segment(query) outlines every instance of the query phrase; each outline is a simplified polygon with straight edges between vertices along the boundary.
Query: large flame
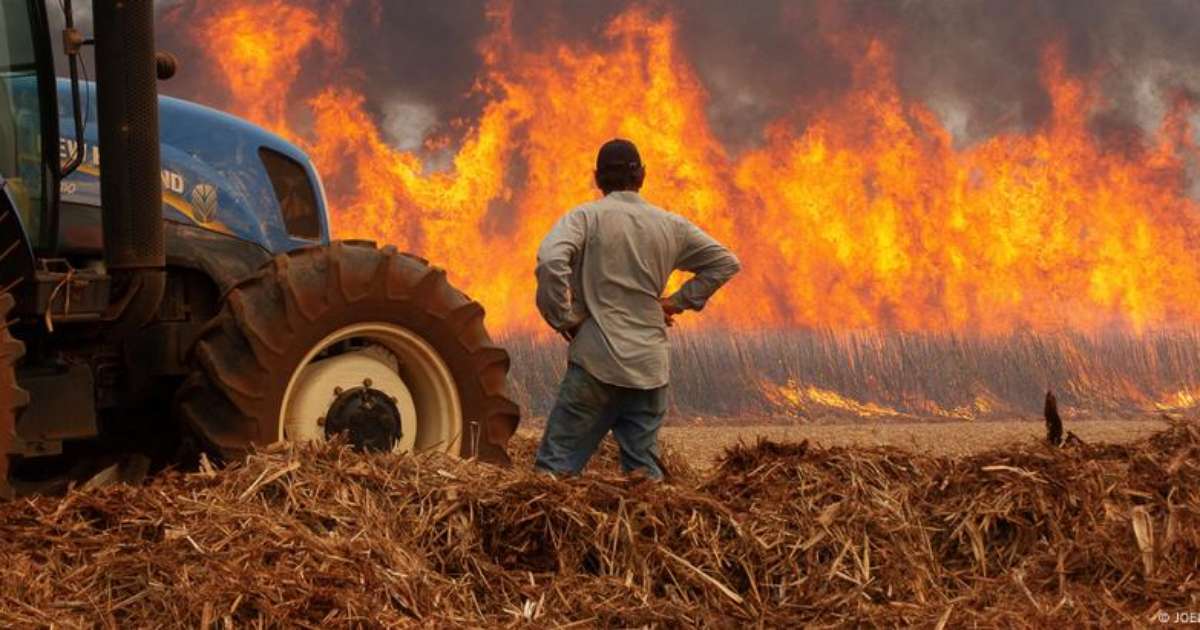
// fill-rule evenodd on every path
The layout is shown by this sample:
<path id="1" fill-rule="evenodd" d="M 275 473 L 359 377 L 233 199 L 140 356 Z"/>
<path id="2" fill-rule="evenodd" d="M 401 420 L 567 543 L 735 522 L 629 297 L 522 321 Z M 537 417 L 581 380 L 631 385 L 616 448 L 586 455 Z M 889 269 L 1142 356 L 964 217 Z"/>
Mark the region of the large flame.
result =
<path id="1" fill-rule="evenodd" d="M 488 6 L 493 32 L 478 45 L 485 69 L 476 86 L 488 102 L 446 169 L 431 169 L 427 152 L 403 152 L 389 145 L 349 79 L 306 95 L 297 94 L 302 56 L 315 50 L 337 63 L 344 44 L 336 26 L 344 2 L 220 2 L 198 33 L 231 93 L 230 109 L 301 144 L 326 177 L 337 236 L 373 239 L 416 251 L 447 268 L 457 284 L 487 307 L 491 327 L 514 332 L 537 327 L 532 269 L 538 241 L 565 210 L 596 195 L 589 172 L 596 147 L 615 135 L 637 141 L 649 169 L 645 197 L 689 217 L 738 251 L 746 270 L 713 304 L 702 320 L 734 327 L 799 326 L 997 333 L 1021 329 L 1134 330 L 1200 323 L 1200 205 L 1186 195 L 1188 161 L 1196 154 L 1182 99 L 1149 141 L 1114 152 L 1089 130 L 1090 116 L 1102 105 L 1094 77 L 1070 76 L 1053 48 L 1044 53 L 1042 75 L 1053 109 L 1046 123 L 1034 131 L 1005 133 L 962 149 L 928 106 L 903 98 L 894 79 L 890 51 L 880 40 L 841 45 L 855 69 L 849 93 L 799 126 L 782 119 L 771 127 L 759 149 L 731 156 L 716 138 L 705 114 L 706 92 L 678 46 L 671 16 L 633 7 L 606 26 L 606 44 L 598 49 L 566 42 L 532 49 L 511 34 L 511 7 L 501 2 Z"/>

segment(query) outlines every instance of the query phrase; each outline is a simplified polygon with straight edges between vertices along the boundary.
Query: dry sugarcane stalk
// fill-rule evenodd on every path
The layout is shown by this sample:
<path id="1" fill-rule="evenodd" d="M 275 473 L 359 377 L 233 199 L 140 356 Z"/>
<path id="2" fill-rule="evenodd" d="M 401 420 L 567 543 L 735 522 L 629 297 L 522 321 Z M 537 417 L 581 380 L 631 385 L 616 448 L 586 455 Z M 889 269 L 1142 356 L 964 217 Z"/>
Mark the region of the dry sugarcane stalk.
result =
<path id="1" fill-rule="evenodd" d="M 699 476 L 668 448 L 663 455 L 676 477 L 675 484 L 648 484 L 619 477 L 616 449 L 607 444 L 599 454 L 598 473 L 566 481 L 437 456 L 359 455 L 338 444 L 269 449 L 227 469 L 165 474 L 142 486 L 116 485 L 0 505 L 0 626 L 349 626 L 569 624 L 592 626 L 760 625 L 770 627 L 810 625 L 1028 626 L 1125 624 L 1145 610 L 1200 610 L 1200 462 L 1178 454 L 1200 452 L 1200 423 L 1179 421 L 1162 433 L 1132 445 L 1089 445 L 1049 451 L 1034 444 L 957 458 L 918 455 L 887 448 L 831 448 L 763 442 L 731 448 L 717 470 Z M 528 462 L 534 444 L 517 444 L 513 453 Z M 1159 546 L 1154 524 L 1165 527 Z"/>

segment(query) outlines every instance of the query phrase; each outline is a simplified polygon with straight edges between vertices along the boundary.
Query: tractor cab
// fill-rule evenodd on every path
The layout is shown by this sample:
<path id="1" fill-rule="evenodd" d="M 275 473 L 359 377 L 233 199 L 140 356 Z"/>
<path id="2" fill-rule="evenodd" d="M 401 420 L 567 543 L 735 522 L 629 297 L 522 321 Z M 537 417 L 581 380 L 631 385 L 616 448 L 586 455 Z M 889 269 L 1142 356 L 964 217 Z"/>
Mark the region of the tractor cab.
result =
<path id="1" fill-rule="evenodd" d="M 0 213 L 0 250 L 4 255 L 0 271 L 0 287 L 7 288 L 32 271 L 33 247 L 48 245 L 47 219 L 55 207 L 56 175 L 48 154 L 57 138 L 57 121 L 53 93 L 53 67 L 44 62 L 50 54 L 43 12 L 39 12 L 33 4 L 23 1 L 1 0 L 0 5 L 0 109 Z"/>

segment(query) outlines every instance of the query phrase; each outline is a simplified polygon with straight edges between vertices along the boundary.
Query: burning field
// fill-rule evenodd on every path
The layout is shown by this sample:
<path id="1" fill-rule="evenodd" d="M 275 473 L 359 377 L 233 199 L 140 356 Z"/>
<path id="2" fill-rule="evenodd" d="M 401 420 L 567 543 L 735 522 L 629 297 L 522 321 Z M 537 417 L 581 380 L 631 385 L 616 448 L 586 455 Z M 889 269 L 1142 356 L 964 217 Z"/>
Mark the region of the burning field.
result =
<path id="1" fill-rule="evenodd" d="M 1073 333 L 1042 334 L 1024 333 L 986 337 L 930 333 L 826 332 L 783 330 L 716 334 L 692 329 L 673 338 L 671 409 L 674 422 L 692 419 L 735 424 L 748 417 L 775 422 L 999 420 L 1040 416 L 1046 388 L 1054 389 L 1069 419 L 1107 419 L 1191 415 L 1200 401 L 1200 339 L 1194 331 L 1095 334 Z M 514 336 L 503 340 L 513 357 L 512 383 L 516 399 L 532 414 L 544 413 L 552 404 L 565 362 L 565 344 L 557 338 Z"/>
<path id="2" fill-rule="evenodd" d="M 0 623 L 8 627 L 75 626 L 152 627 L 169 622 L 187 627 L 315 627 L 427 625 L 632 627 L 681 625 L 795 627 L 803 624 L 1038 627 L 1153 624 L 1200 608 L 1200 424 L 1192 420 L 1125 447 L 1078 444 L 1061 449 L 1037 444 L 956 458 L 925 457 L 891 449 L 851 449 L 765 442 L 730 449 L 717 469 L 698 475 L 680 457 L 666 454 L 673 481 L 663 485 L 615 477 L 615 448 L 603 453 L 602 474 L 566 481 L 452 459 L 359 455 L 337 447 L 269 450 L 227 470 L 167 475 L 144 487 L 122 486 L 0 505 Z M 521 442 L 517 459 L 527 464 L 533 444 Z"/>

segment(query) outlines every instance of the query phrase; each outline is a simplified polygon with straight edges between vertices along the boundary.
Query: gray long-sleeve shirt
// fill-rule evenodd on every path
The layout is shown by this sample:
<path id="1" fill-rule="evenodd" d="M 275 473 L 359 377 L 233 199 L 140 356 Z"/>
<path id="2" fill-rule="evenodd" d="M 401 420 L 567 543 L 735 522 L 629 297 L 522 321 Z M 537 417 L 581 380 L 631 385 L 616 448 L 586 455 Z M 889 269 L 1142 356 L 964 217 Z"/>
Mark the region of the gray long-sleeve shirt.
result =
<path id="1" fill-rule="evenodd" d="M 660 298 L 672 271 L 677 269 L 695 273 L 670 299 L 680 309 L 701 310 L 711 295 L 741 269 L 735 255 L 685 218 L 650 205 L 635 192 L 619 191 L 571 210 L 558 221 L 539 248 L 537 259 L 537 307 L 549 325 L 560 332 L 580 327 L 570 345 L 569 358 L 599 380 L 615 386 L 652 390 L 669 382 L 668 342 Z"/>

